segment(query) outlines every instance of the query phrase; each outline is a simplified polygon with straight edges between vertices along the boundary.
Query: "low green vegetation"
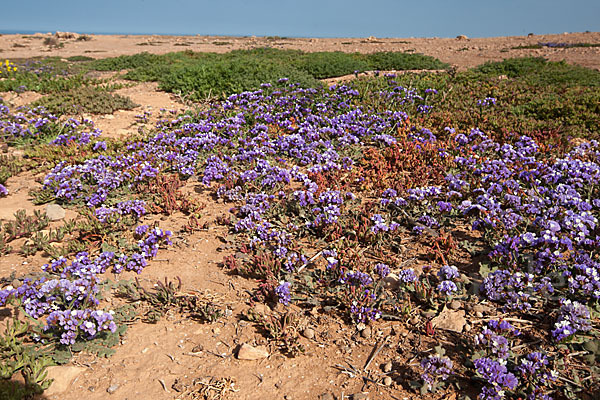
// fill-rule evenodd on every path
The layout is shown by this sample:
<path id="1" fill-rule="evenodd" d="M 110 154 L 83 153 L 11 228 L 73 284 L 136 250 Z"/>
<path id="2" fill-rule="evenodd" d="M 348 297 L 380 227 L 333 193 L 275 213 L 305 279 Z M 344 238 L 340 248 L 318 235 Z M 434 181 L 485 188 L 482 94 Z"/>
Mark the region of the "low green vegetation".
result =
<path id="1" fill-rule="evenodd" d="M 427 73 L 398 75 L 394 80 L 400 88 L 412 88 L 418 90 L 432 88 L 438 91 L 437 95 L 429 94 L 428 104 L 432 107 L 422 117 L 424 124 L 429 128 L 443 124 L 458 130 L 465 130 L 476 127 L 498 139 L 508 140 L 509 136 L 513 137 L 523 134 L 564 146 L 570 137 L 600 138 L 600 93 L 598 89 L 600 82 L 600 72 L 561 62 L 549 62 L 541 58 L 516 58 L 498 62 L 491 62 L 455 75 Z M 494 107 L 478 105 L 478 101 L 487 97 L 498 99 Z M 368 79 L 359 79 L 359 85 L 373 85 L 379 82 Z M 383 107 L 385 103 L 381 98 L 371 100 L 381 102 Z"/>
<path id="2" fill-rule="evenodd" d="M 249 50 L 237 50 L 226 54 L 183 52 L 156 55 L 147 53 L 104 59 L 91 62 L 89 67 L 96 70 L 105 71 L 129 70 L 124 77 L 136 81 L 158 81 L 161 89 L 170 92 L 186 95 L 192 100 L 198 100 L 210 97 L 223 97 L 241 91 L 256 89 L 263 83 L 274 83 L 281 78 L 289 78 L 290 82 L 299 83 L 306 87 L 315 87 L 321 85 L 317 80 L 351 74 L 357 71 L 378 70 L 444 69 L 449 66 L 432 57 L 416 54 L 389 52 L 366 54 L 335 52 L 304 53 L 300 51 L 264 48 Z"/>
<path id="3" fill-rule="evenodd" d="M 33 103 L 33 106 L 41 106 L 51 113 L 57 115 L 72 115 L 84 113 L 99 114 L 111 114 L 117 110 L 129 110 L 139 106 L 128 98 L 117 94 L 111 93 L 98 87 L 92 86 L 86 86 L 53 95 L 47 96 Z"/>

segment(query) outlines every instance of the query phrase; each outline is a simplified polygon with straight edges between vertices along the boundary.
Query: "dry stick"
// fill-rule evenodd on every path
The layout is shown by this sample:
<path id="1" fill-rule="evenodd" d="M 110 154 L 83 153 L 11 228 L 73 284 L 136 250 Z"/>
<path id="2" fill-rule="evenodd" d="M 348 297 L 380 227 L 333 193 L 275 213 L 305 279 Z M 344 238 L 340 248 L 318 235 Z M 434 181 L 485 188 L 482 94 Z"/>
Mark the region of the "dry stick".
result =
<path id="1" fill-rule="evenodd" d="M 314 255 L 297 270 L 297 273 L 300 273 L 305 267 L 311 263 L 322 254 L 322 253 L 326 248 L 330 246 L 330 244 L 327 245 L 327 246 L 318 252 Z M 337 240 L 333 243 L 336 243 L 344 239 L 344 237 L 342 237 Z"/>
<path id="2" fill-rule="evenodd" d="M 170 392 L 167 387 L 165 383 L 162 379 L 157 379 L 162 386 L 164 390 L 166 393 L 170 393 Z"/>
<path id="3" fill-rule="evenodd" d="M 363 369 L 366 373 L 366 371 L 373 360 L 381 351 L 387 342 L 390 336 L 386 336 L 386 337 L 381 344 L 377 347 L 377 344 L 374 348 L 365 365 Z"/>

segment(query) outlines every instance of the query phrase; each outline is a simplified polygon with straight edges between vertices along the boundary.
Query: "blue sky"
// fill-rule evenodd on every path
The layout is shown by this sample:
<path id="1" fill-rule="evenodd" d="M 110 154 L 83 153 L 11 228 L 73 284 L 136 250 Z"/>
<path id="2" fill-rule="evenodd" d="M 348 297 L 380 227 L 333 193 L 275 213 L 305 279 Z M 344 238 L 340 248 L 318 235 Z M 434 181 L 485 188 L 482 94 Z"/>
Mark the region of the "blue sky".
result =
<path id="1" fill-rule="evenodd" d="M 600 31 L 600 0 L 477 0 L 414 0 L 410 1 L 394 0 L 193 0 L 38 0 L 22 1 L 3 1 L 0 17 L 0 31 L 73 31 L 81 33 L 176 34 L 283 36 L 298 37 L 453 37 L 462 34 L 472 37 L 501 36 L 571 32 Z"/>

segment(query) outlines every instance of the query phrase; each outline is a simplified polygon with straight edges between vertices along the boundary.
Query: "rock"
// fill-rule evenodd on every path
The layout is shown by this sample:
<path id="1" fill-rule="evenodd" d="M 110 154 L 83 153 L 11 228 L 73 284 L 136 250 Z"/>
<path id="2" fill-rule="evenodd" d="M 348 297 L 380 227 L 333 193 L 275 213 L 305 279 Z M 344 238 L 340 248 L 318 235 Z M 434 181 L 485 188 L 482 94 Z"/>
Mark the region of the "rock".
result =
<path id="1" fill-rule="evenodd" d="M 490 308 L 486 306 L 479 304 L 473 306 L 472 311 L 475 313 L 479 313 L 483 314 L 489 312 L 490 310 Z"/>
<path id="2" fill-rule="evenodd" d="M 478 318 L 483 318 L 483 313 L 478 311 L 476 313 L 475 311 L 475 316 Z"/>
<path id="3" fill-rule="evenodd" d="M 464 40 L 468 39 L 468 36 L 464 35 L 458 35 L 456 38 L 459 40 Z"/>
<path id="4" fill-rule="evenodd" d="M 352 395 L 352 400 L 368 400 L 368 395 L 364 393 L 356 393 Z"/>
<path id="5" fill-rule="evenodd" d="M 314 329 L 311 328 L 307 328 L 303 330 L 303 336 L 307 338 L 308 339 L 312 339 L 315 337 L 315 333 Z"/>
<path id="6" fill-rule="evenodd" d="M 400 284 L 400 282 L 399 278 L 396 274 L 392 273 L 390 273 L 383 279 L 383 283 L 384 287 L 391 290 L 395 290 L 399 288 Z"/>
<path id="7" fill-rule="evenodd" d="M 369 338 L 371 336 L 372 330 L 369 326 L 366 326 L 361 332 L 361 337 L 365 338 Z"/>
<path id="8" fill-rule="evenodd" d="M 392 371 L 393 366 L 392 362 L 387 362 L 383 367 L 383 371 L 384 373 L 388 373 Z"/>
<path id="9" fill-rule="evenodd" d="M 120 385 L 118 384 L 114 384 L 110 386 L 109 386 L 106 391 L 110 394 L 112 394 L 116 392 L 119 389 Z"/>
<path id="10" fill-rule="evenodd" d="M 264 348 L 258 347 L 254 347 L 245 343 L 240 346 L 238 351 L 237 358 L 241 360 L 256 360 L 266 358 L 270 355 Z"/>
<path id="11" fill-rule="evenodd" d="M 465 318 L 465 310 L 452 311 L 444 308 L 437 317 L 433 318 L 431 322 L 433 327 L 461 333 L 463 329 L 467 322 Z"/>
<path id="12" fill-rule="evenodd" d="M 457 310 L 461 308 L 462 307 L 462 303 L 461 302 L 457 300 L 454 300 L 450 302 L 449 307 L 453 310 Z"/>
<path id="13" fill-rule="evenodd" d="M 51 385 L 44 393 L 47 396 L 51 396 L 61 394 L 68 390 L 71 386 L 73 382 L 86 368 L 74 366 L 55 366 L 47 368 L 48 376 L 49 379 L 54 379 Z"/>
<path id="14" fill-rule="evenodd" d="M 54 36 L 59 39 L 74 39 L 79 36 L 78 35 L 72 32 L 63 32 L 57 31 Z"/>
<path id="15" fill-rule="evenodd" d="M 467 332 L 471 331 L 472 327 L 470 324 L 466 324 L 464 327 L 464 331 Z"/>
<path id="16" fill-rule="evenodd" d="M 320 395 L 319 396 L 319 400 L 335 400 L 334 396 L 330 393 L 324 393 Z"/>
<path id="17" fill-rule="evenodd" d="M 391 386 L 392 382 L 392 378 L 388 376 L 386 376 L 383 380 L 383 384 L 386 386 Z"/>
<path id="18" fill-rule="evenodd" d="M 61 220 L 65 218 L 66 212 L 64 208 L 57 204 L 48 204 L 46 208 L 46 214 L 48 218 L 52 221 L 56 221 Z"/>

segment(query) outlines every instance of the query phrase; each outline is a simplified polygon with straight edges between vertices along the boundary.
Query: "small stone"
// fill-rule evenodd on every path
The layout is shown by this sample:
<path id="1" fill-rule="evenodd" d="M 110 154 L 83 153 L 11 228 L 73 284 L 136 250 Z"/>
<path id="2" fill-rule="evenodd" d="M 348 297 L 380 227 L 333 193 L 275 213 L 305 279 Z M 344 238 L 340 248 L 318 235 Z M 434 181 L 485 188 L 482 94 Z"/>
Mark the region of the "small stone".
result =
<path id="1" fill-rule="evenodd" d="M 468 36 L 464 35 L 458 35 L 456 38 L 459 40 L 464 40 L 468 39 Z"/>
<path id="2" fill-rule="evenodd" d="M 66 212 L 64 208 L 57 204 L 48 204 L 46 208 L 46 214 L 48 218 L 52 221 L 56 221 L 61 220 L 65 218 Z"/>
<path id="3" fill-rule="evenodd" d="M 483 314 L 490 311 L 490 308 L 486 306 L 479 304 L 473 306 L 472 311 L 476 313 L 480 313 Z"/>
<path id="4" fill-rule="evenodd" d="M 315 333 L 314 329 L 311 328 L 307 328 L 303 330 L 303 336 L 307 338 L 308 339 L 312 339 L 315 337 Z"/>
<path id="5" fill-rule="evenodd" d="M 383 279 L 383 283 L 384 287 L 391 290 L 395 290 L 399 288 L 400 284 L 400 282 L 399 278 L 396 274 L 392 273 L 390 273 Z"/>
<path id="6" fill-rule="evenodd" d="M 478 318 L 483 318 L 483 313 L 479 311 L 477 311 L 476 313 L 475 311 L 475 316 Z"/>
<path id="7" fill-rule="evenodd" d="M 256 360 L 266 358 L 270 355 L 264 348 L 254 347 L 248 344 L 244 343 L 240 347 L 238 351 L 237 358 L 241 360 Z"/>
<path id="8" fill-rule="evenodd" d="M 413 324 L 413 326 L 419 323 L 420 320 L 418 316 L 413 316 L 409 321 L 412 326 Z"/>
<path id="9" fill-rule="evenodd" d="M 11 286 L 16 289 L 17 287 L 18 289 L 21 285 L 21 284 L 20 280 L 19 280 L 15 278 L 11 283 Z"/>
<path id="10" fill-rule="evenodd" d="M 319 396 L 319 400 L 335 400 L 334 396 L 330 393 L 324 393 L 320 395 Z"/>
<path id="11" fill-rule="evenodd" d="M 392 371 L 393 366 L 392 362 L 387 362 L 383 367 L 383 371 L 384 373 L 388 373 Z"/>
<path id="12" fill-rule="evenodd" d="M 470 324 L 466 324 L 464 327 L 464 331 L 467 332 L 469 332 L 472 328 L 472 327 Z"/>
<path id="13" fill-rule="evenodd" d="M 449 307 L 454 310 L 457 310 L 461 308 L 462 304 L 461 302 L 457 300 L 454 300 L 450 302 Z"/>
<path id="14" fill-rule="evenodd" d="M 388 376 L 386 376 L 383 380 L 383 384 L 386 386 L 391 386 L 392 382 L 392 378 Z"/>
<path id="15" fill-rule="evenodd" d="M 366 326 L 361 332 L 361 337 L 365 338 L 369 338 L 371 336 L 372 330 L 369 326 Z"/>
<path id="16" fill-rule="evenodd" d="M 352 395 L 352 400 L 368 400 L 368 395 L 364 393 L 356 393 Z"/>
<path id="17" fill-rule="evenodd" d="M 106 391 L 110 394 L 112 394 L 116 392 L 119 389 L 120 385 L 118 384 L 114 384 L 109 387 L 108 387 Z"/>
<path id="18" fill-rule="evenodd" d="M 431 320 L 433 327 L 452 331 L 454 332 L 461 333 L 463 329 L 467 322 L 465 318 L 465 310 L 452 311 L 444 308 L 440 314 L 436 317 Z"/>

